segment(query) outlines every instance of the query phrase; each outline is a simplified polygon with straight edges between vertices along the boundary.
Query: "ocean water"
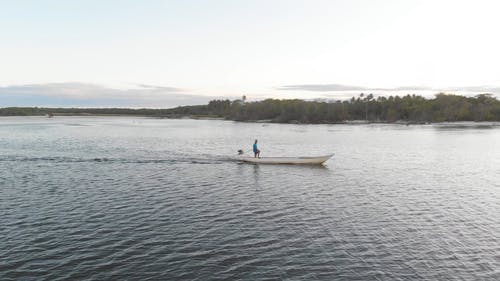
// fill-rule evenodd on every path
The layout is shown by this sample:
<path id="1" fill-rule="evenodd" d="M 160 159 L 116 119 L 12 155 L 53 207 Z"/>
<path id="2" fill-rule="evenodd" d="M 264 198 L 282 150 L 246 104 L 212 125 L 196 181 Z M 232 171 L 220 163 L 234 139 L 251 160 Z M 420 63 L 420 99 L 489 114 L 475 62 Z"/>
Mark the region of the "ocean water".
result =
<path id="1" fill-rule="evenodd" d="M 169 120 L 122 117 L 0 117 L 0 280 L 422 280 L 500 280 L 500 127 L 496 124 L 446 124 L 413 126 L 391 125 L 297 125 L 246 123 L 206 120 Z M 323 167 L 244 164 L 234 160 L 237 149 L 249 150 L 257 137 L 263 156 L 310 156 L 336 153 Z"/>

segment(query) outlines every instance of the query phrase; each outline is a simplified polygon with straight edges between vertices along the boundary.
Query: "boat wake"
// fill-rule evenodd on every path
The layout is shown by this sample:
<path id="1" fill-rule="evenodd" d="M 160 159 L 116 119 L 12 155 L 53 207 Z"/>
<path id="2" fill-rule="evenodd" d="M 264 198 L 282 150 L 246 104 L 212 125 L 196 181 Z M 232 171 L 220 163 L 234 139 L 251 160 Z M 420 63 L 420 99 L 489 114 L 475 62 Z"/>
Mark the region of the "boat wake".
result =
<path id="1" fill-rule="evenodd" d="M 108 163 L 139 164 L 178 164 L 182 163 L 193 164 L 219 164 L 228 160 L 221 158 L 214 158 L 192 157 L 168 159 L 147 159 L 125 158 L 119 158 L 97 157 L 91 158 L 69 157 L 63 157 L 59 156 L 53 157 L 52 156 L 34 157 L 18 156 L 13 155 L 9 156 L 0 156 L 0 162 L 40 162 L 63 163 Z"/>

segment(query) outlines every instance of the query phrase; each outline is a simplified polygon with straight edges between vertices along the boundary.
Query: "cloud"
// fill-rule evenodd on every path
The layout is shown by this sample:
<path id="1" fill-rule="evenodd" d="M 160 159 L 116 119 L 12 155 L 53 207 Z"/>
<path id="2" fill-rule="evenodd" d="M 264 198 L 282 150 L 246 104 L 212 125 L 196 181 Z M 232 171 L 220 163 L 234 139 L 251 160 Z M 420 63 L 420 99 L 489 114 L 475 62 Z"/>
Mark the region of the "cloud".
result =
<path id="1" fill-rule="evenodd" d="M 352 92 L 354 91 L 359 92 L 361 91 L 368 92 L 372 91 L 377 92 L 403 92 L 407 91 L 420 92 L 458 92 L 481 93 L 487 93 L 500 94 L 500 87 L 492 86 L 478 86 L 458 87 L 436 88 L 421 86 L 406 86 L 391 88 L 375 88 L 356 86 L 337 84 L 302 84 L 298 85 L 287 85 L 278 87 L 277 89 L 283 91 L 300 91 L 323 92 Z"/>
<path id="2" fill-rule="evenodd" d="M 161 86 L 145 84 L 135 84 L 139 87 L 146 89 L 161 91 L 176 92 L 182 92 L 185 90 L 180 88 Z"/>
<path id="3" fill-rule="evenodd" d="M 224 98 L 229 97 L 206 96 L 190 94 L 179 88 L 173 87 L 139 84 L 133 89 L 116 89 L 94 84 L 86 83 L 70 82 L 72 83 L 58 83 L 36 84 L 16 85 L 0 87 L 0 107 L 17 106 L 56 106 L 66 107 L 70 106 L 81 107 L 147 107 L 166 108 L 184 105 L 205 104 L 211 99 Z"/>
<path id="4" fill-rule="evenodd" d="M 298 90 L 303 91 L 318 91 L 322 92 L 343 91 L 360 91 L 365 90 L 365 88 L 356 86 L 352 86 L 339 84 L 305 84 L 301 85 L 287 85 L 279 87 L 278 86 L 278 90 L 290 90 L 294 91 Z"/>
<path id="5" fill-rule="evenodd" d="M 469 92 L 484 93 L 488 93 L 499 94 L 500 92 L 500 87 L 496 86 L 470 86 L 466 87 L 460 87 L 448 88 L 447 91 L 456 91 Z"/>

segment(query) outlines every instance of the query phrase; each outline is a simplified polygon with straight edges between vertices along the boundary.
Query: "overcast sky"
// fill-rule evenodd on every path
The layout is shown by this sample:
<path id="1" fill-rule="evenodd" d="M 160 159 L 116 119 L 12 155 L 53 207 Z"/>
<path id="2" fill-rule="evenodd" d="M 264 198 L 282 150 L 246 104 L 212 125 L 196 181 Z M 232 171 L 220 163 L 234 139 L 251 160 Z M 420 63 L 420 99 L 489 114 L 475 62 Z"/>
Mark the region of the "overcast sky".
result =
<path id="1" fill-rule="evenodd" d="M 383 94 L 421 93 L 427 95 L 442 91 L 470 94 L 487 91 L 500 95 L 500 38 L 498 34 L 500 1 L 465 1 L 437 0 L 431 1 L 361 0 L 247 1 L 225 0 L 203 1 L 127 1 L 75 0 L 69 1 L 0 1 L 0 106 L 101 106 L 166 107 L 184 104 L 204 103 L 211 98 L 247 95 L 250 99 L 275 98 L 341 98 L 364 92 Z"/>

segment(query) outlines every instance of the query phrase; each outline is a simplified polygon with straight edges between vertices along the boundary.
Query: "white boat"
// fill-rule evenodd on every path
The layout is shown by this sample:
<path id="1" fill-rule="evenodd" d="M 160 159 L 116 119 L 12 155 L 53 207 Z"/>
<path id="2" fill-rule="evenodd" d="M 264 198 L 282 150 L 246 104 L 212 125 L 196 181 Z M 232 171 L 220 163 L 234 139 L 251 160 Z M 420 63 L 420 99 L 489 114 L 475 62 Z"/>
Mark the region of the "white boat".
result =
<path id="1" fill-rule="evenodd" d="M 247 156 L 240 156 L 239 159 L 244 162 L 252 163 L 265 164 L 286 164 L 309 165 L 318 165 L 322 164 L 332 157 L 334 154 L 329 155 L 314 157 L 263 157 L 259 158 Z"/>

